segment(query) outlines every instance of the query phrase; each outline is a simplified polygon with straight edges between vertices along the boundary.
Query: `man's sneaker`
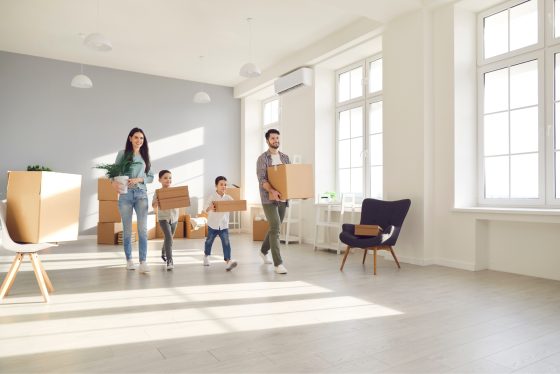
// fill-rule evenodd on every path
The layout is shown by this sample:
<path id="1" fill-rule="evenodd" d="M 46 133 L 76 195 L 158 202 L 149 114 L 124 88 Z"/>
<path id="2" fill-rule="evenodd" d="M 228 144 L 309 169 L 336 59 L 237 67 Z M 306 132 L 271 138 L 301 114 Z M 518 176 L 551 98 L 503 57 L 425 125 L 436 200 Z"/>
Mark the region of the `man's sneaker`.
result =
<path id="1" fill-rule="evenodd" d="M 208 257 L 210 256 L 205 255 L 203 258 L 203 265 L 205 266 L 209 266 L 210 264 Z"/>
<path id="2" fill-rule="evenodd" d="M 395 226 L 391 225 L 388 233 L 383 233 L 381 239 L 381 243 L 383 243 L 390 239 L 393 234 L 395 230 Z"/>
<path id="3" fill-rule="evenodd" d="M 272 264 L 272 262 L 269 257 L 270 256 L 266 255 L 259 251 L 259 254 L 264 264 Z"/>
<path id="4" fill-rule="evenodd" d="M 146 261 L 142 261 L 141 263 L 140 261 L 139 272 L 142 273 L 146 273 L 150 272 L 149 266 L 148 266 Z"/>
<path id="5" fill-rule="evenodd" d="M 167 260 L 164 248 L 162 248 L 161 253 L 161 257 L 164 262 L 167 262 Z"/>
<path id="6" fill-rule="evenodd" d="M 275 272 L 278 274 L 287 274 L 287 269 L 282 265 L 284 264 L 281 264 L 275 267 Z"/>
<path id="7" fill-rule="evenodd" d="M 127 262 L 126 269 L 129 270 L 136 270 L 136 266 L 133 262 L 132 260 L 127 260 Z"/>
<path id="8" fill-rule="evenodd" d="M 167 260 L 167 262 L 166 268 L 169 272 L 169 270 L 173 270 L 174 268 L 173 261 L 174 260 L 171 259 Z"/>
<path id="9" fill-rule="evenodd" d="M 226 271 L 230 271 L 237 266 L 237 262 L 235 260 L 231 259 L 227 262 L 226 267 Z"/>

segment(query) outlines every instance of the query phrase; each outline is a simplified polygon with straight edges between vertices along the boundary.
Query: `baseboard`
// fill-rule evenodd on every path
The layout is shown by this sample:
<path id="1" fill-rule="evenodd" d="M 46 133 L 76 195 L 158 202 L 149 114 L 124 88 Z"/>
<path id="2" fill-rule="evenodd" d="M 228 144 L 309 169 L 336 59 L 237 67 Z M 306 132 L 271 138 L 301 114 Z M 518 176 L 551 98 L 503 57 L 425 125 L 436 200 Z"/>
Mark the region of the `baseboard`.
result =
<path id="1" fill-rule="evenodd" d="M 446 259 L 438 258 L 435 263 L 436 264 L 442 266 L 444 266 L 454 268 L 471 271 L 476 271 L 475 264 L 461 261 L 451 260 Z"/>

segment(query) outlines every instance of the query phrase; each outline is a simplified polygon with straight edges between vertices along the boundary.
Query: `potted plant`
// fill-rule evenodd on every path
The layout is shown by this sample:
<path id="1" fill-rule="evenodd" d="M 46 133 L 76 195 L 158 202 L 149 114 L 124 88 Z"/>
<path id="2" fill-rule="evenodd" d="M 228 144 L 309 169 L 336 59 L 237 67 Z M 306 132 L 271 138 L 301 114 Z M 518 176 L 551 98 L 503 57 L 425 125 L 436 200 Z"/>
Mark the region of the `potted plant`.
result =
<path id="1" fill-rule="evenodd" d="M 133 164 L 142 164 L 137 161 L 133 161 L 132 152 L 131 154 L 126 155 L 118 162 L 111 164 L 104 163 L 96 165 L 95 168 L 102 169 L 106 170 L 106 176 L 114 181 L 118 182 L 119 186 L 119 193 L 127 193 L 127 188 L 129 176 L 128 175 Z"/>

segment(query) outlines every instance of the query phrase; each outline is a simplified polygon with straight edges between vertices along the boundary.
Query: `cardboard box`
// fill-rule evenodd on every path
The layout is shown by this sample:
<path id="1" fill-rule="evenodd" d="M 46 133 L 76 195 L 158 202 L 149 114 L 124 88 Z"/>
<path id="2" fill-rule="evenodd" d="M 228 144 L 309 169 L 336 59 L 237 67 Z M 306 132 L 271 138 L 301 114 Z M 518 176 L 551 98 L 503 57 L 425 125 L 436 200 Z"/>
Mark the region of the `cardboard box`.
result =
<path id="1" fill-rule="evenodd" d="M 190 207 L 190 201 L 188 189 L 188 186 L 180 186 L 176 187 L 162 188 L 156 190 L 156 194 L 159 204 L 159 209 L 169 209 L 186 207 Z"/>
<path id="2" fill-rule="evenodd" d="M 119 195 L 117 191 L 113 188 L 112 183 L 110 179 L 102 177 L 98 179 L 98 200 L 107 201 L 118 201 Z"/>
<path id="3" fill-rule="evenodd" d="M 235 200 L 241 200 L 241 189 L 238 187 L 227 187 L 225 193 L 230 196 Z"/>
<path id="4" fill-rule="evenodd" d="M 215 206 L 216 210 L 216 212 L 225 212 L 242 211 L 246 211 L 247 209 L 247 204 L 246 200 L 223 200 L 219 201 L 215 201 L 213 202 Z"/>
<path id="5" fill-rule="evenodd" d="M 205 238 L 207 236 L 207 232 L 208 230 L 207 225 L 204 225 L 204 227 L 201 227 L 195 230 L 192 228 L 190 220 L 190 215 L 186 214 L 185 229 L 185 237 L 191 239 L 201 238 Z M 199 217 L 202 216 L 207 217 L 207 215 L 205 214 L 200 214 Z"/>
<path id="6" fill-rule="evenodd" d="M 13 240 L 24 243 L 58 242 L 78 240 L 80 205 L 81 175 L 54 172 L 32 171 L 12 171 L 8 173 L 7 192 L 7 227 Z"/>
<path id="7" fill-rule="evenodd" d="M 118 239 L 117 236 L 118 232 L 123 230 L 122 223 L 104 222 L 99 222 L 97 226 L 97 244 L 109 244 L 113 245 L 118 243 Z"/>
<path id="8" fill-rule="evenodd" d="M 268 234 L 269 226 L 268 221 L 263 220 L 257 221 L 258 220 L 253 220 L 253 241 L 262 241 L 265 239 L 267 232 Z"/>
<path id="9" fill-rule="evenodd" d="M 284 164 L 274 166 L 268 167 L 268 180 L 275 190 L 281 193 L 281 200 L 292 199 L 299 199 L 314 198 L 314 182 L 312 164 Z"/>
<path id="10" fill-rule="evenodd" d="M 118 207 L 118 201 L 99 201 L 99 217 L 98 222 L 121 222 L 121 218 Z"/>
<path id="11" fill-rule="evenodd" d="M 377 225 L 355 225 L 355 230 L 354 234 L 357 236 L 378 236 L 383 231 L 381 227 Z"/>
<path id="12" fill-rule="evenodd" d="M 183 222 L 178 222 L 177 224 L 175 233 L 173 237 L 176 238 L 184 238 L 185 236 L 185 223 Z M 160 239 L 164 237 L 163 232 L 160 227 L 159 222 L 156 226 L 156 238 Z"/>

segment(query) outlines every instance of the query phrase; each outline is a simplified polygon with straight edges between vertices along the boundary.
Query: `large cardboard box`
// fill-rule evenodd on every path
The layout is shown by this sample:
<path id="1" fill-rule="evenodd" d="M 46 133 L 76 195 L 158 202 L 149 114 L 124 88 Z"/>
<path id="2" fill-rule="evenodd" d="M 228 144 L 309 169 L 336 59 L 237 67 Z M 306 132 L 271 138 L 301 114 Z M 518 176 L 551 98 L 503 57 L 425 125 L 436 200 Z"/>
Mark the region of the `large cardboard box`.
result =
<path id="1" fill-rule="evenodd" d="M 122 223 L 106 222 L 99 222 L 97 226 L 97 243 L 100 244 L 113 244 L 111 245 L 117 244 L 118 240 L 117 236 L 118 232 L 123 230 Z"/>
<path id="2" fill-rule="evenodd" d="M 247 204 L 246 200 L 221 200 L 219 201 L 215 201 L 213 202 L 216 209 L 216 212 L 227 212 L 242 211 L 246 211 L 247 209 Z"/>
<path id="3" fill-rule="evenodd" d="M 383 231 L 381 227 L 377 225 L 355 225 L 355 230 L 354 234 L 357 236 L 378 236 Z"/>
<path id="4" fill-rule="evenodd" d="M 54 172 L 32 171 L 12 171 L 8 173 L 7 194 L 7 226 L 11 236 L 14 241 L 26 243 L 53 242 L 59 242 L 77 240 L 79 227 L 81 175 Z"/>
<path id="5" fill-rule="evenodd" d="M 109 201 L 118 201 L 119 197 L 118 193 L 112 186 L 112 180 L 103 177 L 98 179 L 98 200 Z"/>
<path id="6" fill-rule="evenodd" d="M 299 199 L 314 198 L 314 182 L 312 164 L 283 164 L 269 167 L 267 168 L 269 182 L 281 195 L 281 199 Z"/>
<path id="7" fill-rule="evenodd" d="M 230 196 L 235 200 L 241 200 L 241 188 L 237 187 L 227 187 L 225 193 Z"/>
<path id="8" fill-rule="evenodd" d="M 121 218 L 118 207 L 118 201 L 112 201 L 99 201 L 99 222 L 121 222 Z"/>
<path id="9" fill-rule="evenodd" d="M 191 239 L 202 238 L 206 237 L 208 229 L 208 226 L 206 225 L 195 230 L 192 227 L 190 219 L 190 215 L 186 214 L 185 229 L 185 237 Z M 199 217 L 202 216 L 207 217 L 207 215 L 205 214 L 200 214 Z"/>
<path id="10" fill-rule="evenodd" d="M 180 186 L 176 187 L 162 188 L 156 190 L 156 194 L 159 204 L 160 209 L 169 209 L 186 207 L 190 207 L 190 201 L 188 189 L 188 186 Z"/>
<path id="11" fill-rule="evenodd" d="M 177 238 L 184 238 L 185 236 L 185 222 L 177 222 L 176 230 L 174 236 L 172 237 Z M 157 223 L 156 228 L 156 238 L 164 238 L 163 232 L 160 227 L 159 223 Z"/>
<path id="12" fill-rule="evenodd" d="M 269 229 L 269 226 L 268 221 L 263 220 L 257 221 L 258 220 L 253 220 L 253 240 L 256 241 L 263 241 Z"/>

